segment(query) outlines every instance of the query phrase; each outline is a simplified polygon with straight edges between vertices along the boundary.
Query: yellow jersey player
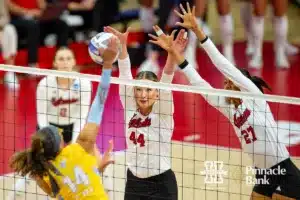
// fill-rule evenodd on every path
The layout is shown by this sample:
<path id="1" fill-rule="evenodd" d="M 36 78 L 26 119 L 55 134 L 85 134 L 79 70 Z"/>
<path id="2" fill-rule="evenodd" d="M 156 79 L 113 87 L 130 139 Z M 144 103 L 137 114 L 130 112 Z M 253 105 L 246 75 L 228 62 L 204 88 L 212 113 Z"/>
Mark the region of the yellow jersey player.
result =
<path id="1" fill-rule="evenodd" d="M 100 172 L 102 172 L 108 164 L 112 163 L 109 156 L 104 156 L 101 162 L 99 162 L 99 152 L 95 149 L 96 139 L 101 121 L 105 102 L 108 93 L 110 82 L 112 64 L 117 54 L 117 38 L 112 38 L 109 42 L 108 46 L 103 53 L 103 67 L 101 79 L 95 98 L 92 104 L 86 124 L 79 135 L 76 143 L 63 147 L 63 141 L 61 132 L 56 126 L 48 126 L 41 129 L 35 133 L 32 137 L 31 147 L 23 151 L 13 155 L 10 165 L 14 171 L 23 176 L 28 175 L 36 180 L 37 184 L 48 194 L 52 197 L 67 200 L 107 200 L 108 198 L 101 182 Z M 49 177 L 50 185 L 42 178 Z"/>

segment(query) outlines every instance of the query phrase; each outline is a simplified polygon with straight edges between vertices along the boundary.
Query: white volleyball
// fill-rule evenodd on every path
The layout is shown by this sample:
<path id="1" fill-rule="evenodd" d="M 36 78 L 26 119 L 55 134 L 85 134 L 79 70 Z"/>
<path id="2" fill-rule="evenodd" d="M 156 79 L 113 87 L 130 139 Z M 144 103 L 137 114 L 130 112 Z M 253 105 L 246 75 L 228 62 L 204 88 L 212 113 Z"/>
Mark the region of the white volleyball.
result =
<path id="1" fill-rule="evenodd" d="M 113 34 L 104 32 L 100 32 L 91 39 L 89 44 L 88 47 L 89 54 L 92 60 L 97 63 L 102 65 L 103 63 L 103 59 L 101 53 L 100 51 L 99 53 L 99 48 L 101 48 L 106 49 L 110 38 L 112 37 L 116 37 Z M 119 50 L 114 61 L 116 61 L 120 52 L 120 44 L 119 46 Z"/>

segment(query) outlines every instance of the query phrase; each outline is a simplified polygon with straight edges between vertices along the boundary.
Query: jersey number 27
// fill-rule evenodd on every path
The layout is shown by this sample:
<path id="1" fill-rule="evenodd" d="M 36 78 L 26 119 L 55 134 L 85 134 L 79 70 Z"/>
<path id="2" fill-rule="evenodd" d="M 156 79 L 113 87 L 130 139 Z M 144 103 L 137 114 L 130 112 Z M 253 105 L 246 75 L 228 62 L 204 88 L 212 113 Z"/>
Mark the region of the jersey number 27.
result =
<path id="1" fill-rule="evenodd" d="M 246 129 L 241 131 L 241 133 L 244 137 L 246 144 L 249 144 L 256 141 L 257 140 L 254 130 L 252 126 L 250 126 Z M 251 135 L 252 139 L 248 137 Z"/>
<path id="2" fill-rule="evenodd" d="M 87 185 L 89 184 L 89 180 L 88 177 L 80 167 L 75 167 L 74 170 L 75 178 L 75 182 L 74 182 L 68 177 L 64 177 L 63 182 L 64 180 L 64 184 L 68 185 L 71 191 L 75 193 L 77 190 L 77 185 L 82 184 Z"/>

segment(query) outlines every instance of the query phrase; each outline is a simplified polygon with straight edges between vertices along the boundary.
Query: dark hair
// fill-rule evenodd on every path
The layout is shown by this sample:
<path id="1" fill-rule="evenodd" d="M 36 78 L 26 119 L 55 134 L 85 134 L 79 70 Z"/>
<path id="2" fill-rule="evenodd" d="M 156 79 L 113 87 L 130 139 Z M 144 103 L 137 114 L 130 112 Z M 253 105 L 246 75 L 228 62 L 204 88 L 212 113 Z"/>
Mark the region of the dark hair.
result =
<path id="1" fill-rule="evenodd" d="M 51 164 L 47 161 L 54 159 L 57 156 L 58 152 L 53 150 L 55 145 L 54 142 L 53 137 L 49 137 L 52 136 L 44 132 L 48 129 L 43 129 L 38 131 L 32 136 L 31 141 L 31 147 L 23 151 L 15 153 L 12 157 L 10 162 L 10 166 L 14 171 L 18 173 L 22 176 L 26 176 L 28 174 L 31 176 L 37 176 L 42 177 L 49 174 L 49 169 L 55 173 L 57 172 L 56 168 Z"/>
<path id="2" fill-rule="evenodd" d="M 158 78 L 156 74 L 150 71 L 143 71 L 139 72 L 136 76 L 137 81 L 138 80 L 143 79 L 152 80 L 150 81 L 158 82 Z"/>
<path id="3" fill-rule="evenodd" d="M 267 88 L 270 92 L 271 90 L 271 89 L 269 85 L 261 78 L 256 76 L 251 76 L 251 75 L 248 70 L 247 70 L 243 68 L 238 68 L 241 72 L 241 73 L 252 81 L 259 89 L 263 94 L 264 92 L 264 90 L 262 89 Z"/>

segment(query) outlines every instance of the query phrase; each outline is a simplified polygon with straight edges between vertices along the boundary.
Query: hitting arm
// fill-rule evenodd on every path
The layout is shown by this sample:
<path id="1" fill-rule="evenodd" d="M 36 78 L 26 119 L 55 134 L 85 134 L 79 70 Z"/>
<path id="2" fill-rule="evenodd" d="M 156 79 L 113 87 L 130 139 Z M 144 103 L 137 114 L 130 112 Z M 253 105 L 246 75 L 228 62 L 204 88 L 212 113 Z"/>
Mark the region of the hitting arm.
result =
<path id="1" fill-rule="evenodd" d="M 132 80 L 133 78 L 131 71 L 131 64 L 129 56 L 127 50 L 127 46 L 123 44 L 121 54 L 120 53 L 118 61 L 119 71 L 119 78 L 125 79 Z M 126 110 L 136 110 L 136 106 L 134 98 L 134 95 L 133 86 L 128 86 L 119 84 L 119 93 L 121 102 L 124 109 L 126 108 Z"/>
<path id="2" fill-rule="evenodd" d="M 103 112 L 104 110 L 104 106 L 108 93 L 110 85 L 111 74 L 111 64 L 109 64 L 110 66 L 107 66 L 103 65 L 103 70 L 102 72 L 101 81 L 98 86 L 97 92 L 91 107 L 87 121 L 87 123 L 82 130 L 79 135 L 77 141 L 88 153 L 94 154 L 94 145 L 96 141 L 96 138 L 98 134 L 100 124 L 101 124 Z"/>

